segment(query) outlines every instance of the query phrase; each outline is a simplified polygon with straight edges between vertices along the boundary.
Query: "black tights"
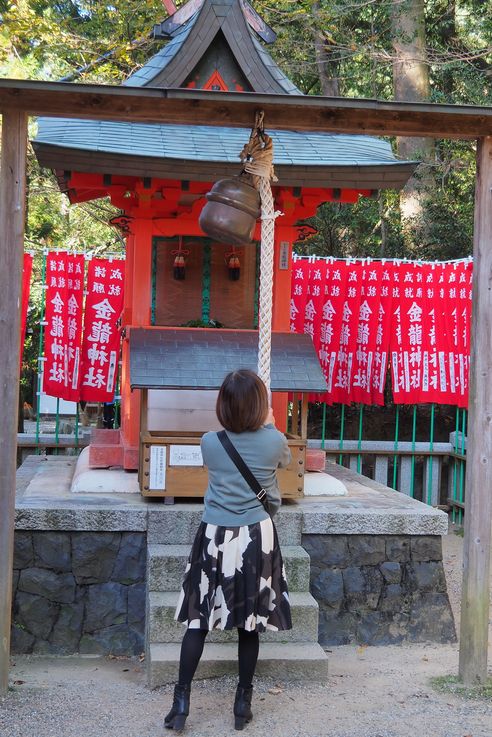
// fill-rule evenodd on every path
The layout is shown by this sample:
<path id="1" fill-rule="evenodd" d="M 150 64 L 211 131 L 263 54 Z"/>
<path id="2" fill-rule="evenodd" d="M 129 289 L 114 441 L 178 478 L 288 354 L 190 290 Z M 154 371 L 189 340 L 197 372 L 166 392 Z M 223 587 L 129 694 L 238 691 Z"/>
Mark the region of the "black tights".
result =
<path id="1" fill-rule="evenodd" d="M 208 630 L 187 629 L 182 641 L 179 671 L 179 685 L 190 685 L 193 678 L 201 657 Z M 247 631 L 243 628 L 238 628 L 238 652 L 239 674 L 239 685 L 246 687 L 251 686 L 259 653 L 259 637 L 257 632 Z"/>

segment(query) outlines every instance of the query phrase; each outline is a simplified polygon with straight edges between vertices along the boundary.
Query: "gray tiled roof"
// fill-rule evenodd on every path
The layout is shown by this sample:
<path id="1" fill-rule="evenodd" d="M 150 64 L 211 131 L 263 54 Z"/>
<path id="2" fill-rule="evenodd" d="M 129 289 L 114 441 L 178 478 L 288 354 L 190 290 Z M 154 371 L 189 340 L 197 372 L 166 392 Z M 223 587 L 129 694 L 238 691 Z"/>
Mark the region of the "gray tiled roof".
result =
<path id="1" fill-rule="evenodd" d="M 252 331 L 151 328 L 133 328 L 130 332 L 130 388 L 174 389 L 218 389 L 227 373 L 240 368 L 257 369 L 258 331 Z M 328 389 L 310 336 L 290 333 L 272 333 L 272 352 L 271 379 L 272 391 L 323 392 Z"/>
<path id="2" fill-rule="evenodd" d="M 151 85 L 153 79 L 157 74 L 161 73 L 170 62 L 179 52 L 189 35 L 198 16 L 196 12 L 192 17 L 175 32 L 171 40 L 142 67 L 125 80 L 122 84 L 126 86 L 141 87 Z"/>
<path id="3" fill-rule="evenodd" d="M 249 138 L 250 131 L 246 129 L 215 126 L 172 125 L 82 120 L 55 118 L 39 118 L 38 123 L 38 133 L 35 140 L 36 144 L 46 144 L 65 148 L 157 158 L 199 161 L 239 163 L 239 153 Z M 409 165 L 394 158 L 390 143 L 378 138 L 367 136 L 272 130 L 271 134 L 274 146 L 274 163 L 278 165 L 317 166 L 342 166 Z"/>
<path id="4" fill-rule="evenodd" d="M 301 95 L 303 94 L 285 74 L 275 62 L 257 38 L 253 32 L 251 32 L 252 40 L 255 47 L 262 62 L 269 72 L 285 91 L 288 94 L 297 95 Z"/>

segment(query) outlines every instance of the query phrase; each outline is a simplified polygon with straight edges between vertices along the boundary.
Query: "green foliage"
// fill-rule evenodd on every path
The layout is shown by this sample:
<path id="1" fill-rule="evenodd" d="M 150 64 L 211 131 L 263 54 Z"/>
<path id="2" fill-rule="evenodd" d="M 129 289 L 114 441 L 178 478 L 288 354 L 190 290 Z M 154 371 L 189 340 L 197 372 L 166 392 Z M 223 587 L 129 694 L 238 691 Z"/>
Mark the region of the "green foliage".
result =
<path id="1" fill-rule="evenodd" d="M 0 29 L 0 76 L 18 76 L 42 79 L 55 79 L 72 73 L 79 68 L 89 67 L 79 78 L 85 81 L 117 83 L 134 69 L 141 65 L 155 45 L 149 36 L 154 23 L 164 15 L 162 4 L 157 0 L 141 3 L 134 0 L 118 0 L 114 3 L 101 3 L 96 0 L 64 1 L 53 3 L 46 0 L 19 0 L 15 2 L 5 2 L 2 17 L 3 23 Z M 103 63 L 100 59 L 103 55 L 110 55 Z"/>
<path id="2" fill-rule="evenodd" d="M 326 203 L 319 208 L 317 215 L 308 221 L 319 233 L 305 242 L 296 243 L 296 252 L 305 255 L 313 255 L 343 257 L 396 257 L 402 254 L 403 242 L 398 215 L 398 199 L 396 193 L 388 191 L 380 193 L 376 199 L 362 198 L 354 205 L 347 205 L 335 203 Z"/>
<path id="3" fill-rule="evenodd" d="M 490 701 L 492 698 L 492 678 L 488 678 L 486 683 L 473 686 L 466 686 L 455 676 L 441 676 L 430 679 L 431 686 L 440 693 L 457 695 L 467 699 L 485 700 Z"/>
<path id="4" fill-rule="evenodd" d="M 210 319 L 212 320 L 205 321 L 201 319 L 192 320 L 188 321 L 182 325 L 182 327 L 197 328 L 224 328 L 223 324 L 216 320 Z"/>
<path id="5" fill-rule="evenodd" d="M 120 235 L 107 222 L 118 212 L 107 200 L 100 200 L 71 207 L 65 194 L 61 193 L 53 172 L 41 169 L 34 155 L 31 151 L 28 158 L 28 205 L 26 223 L 26 246 L 30 249 L 54 248 L 93 251 L 97 253 L 107 250 L 122 254 L 124 245 Z"/>

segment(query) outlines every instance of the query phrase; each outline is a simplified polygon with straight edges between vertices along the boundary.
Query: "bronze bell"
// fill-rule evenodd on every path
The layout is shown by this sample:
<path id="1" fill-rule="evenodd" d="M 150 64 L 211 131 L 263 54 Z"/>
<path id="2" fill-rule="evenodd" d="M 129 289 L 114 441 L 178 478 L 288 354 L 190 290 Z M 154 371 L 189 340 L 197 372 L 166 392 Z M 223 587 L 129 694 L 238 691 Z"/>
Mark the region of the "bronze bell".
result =
<path id="1" fill-rule="evenodd" d="M 211 191 L 206 195 L 207 201 L 199 217 L 199 225 L 205 234 L 218 241 L 234 245 L 251 244 L 256 222 L 261 213 L 259 192 L 244 177 L 239 176 L 228 179 L 222 179 L 215 183 Z"/>

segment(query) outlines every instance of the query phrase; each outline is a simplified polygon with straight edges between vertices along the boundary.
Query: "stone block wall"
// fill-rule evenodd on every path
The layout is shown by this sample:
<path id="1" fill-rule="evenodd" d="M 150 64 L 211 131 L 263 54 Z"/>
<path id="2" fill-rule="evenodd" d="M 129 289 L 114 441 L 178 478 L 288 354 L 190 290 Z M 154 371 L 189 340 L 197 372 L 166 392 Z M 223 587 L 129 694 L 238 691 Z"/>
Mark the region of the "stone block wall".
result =
<path id="1" fill-rule="evenodd" d="M 89 653 L 122 655 L 137 654 L 144 651 L 147 532 L 90 532 L 29 530 L 15 532 L 12 653 L 51 653 L 56 654 Z M 310 588 L 319 605 L 319 642 L 323 645 L 354 644 L 394 644 L 406 641 L 452 642 L 456 639 L 453 618 L 447 594 L 442 558 L 441 536 L 435 535 L 360 535 L 302 534 L 302 544 L 311 557 Z"/>
<path id="2" fill-rule="evenodd" d="M 456 640 L 454 622 L 448 598 L 442 559 L 441 536 L 349 535 L 330 535 L 304 534 L 301 543 L 311 557 L 311 593 L 317 599 L 320 608 L 319 625 L 319 642 L 323 645 L 336 645 L 354 643 L 373 645 L 394 644 L 406 641 L 452 642 Z"/>
<path id="3" fill-rule="evenodd" d="M 144 651 L 145 611 L 146 535 L 142 532 L 97 532 L 15 531 L 12 633 L 11 649 L 13 653 L 49 653 L 60 654 L 87 653 L 138 654 Z"/>

